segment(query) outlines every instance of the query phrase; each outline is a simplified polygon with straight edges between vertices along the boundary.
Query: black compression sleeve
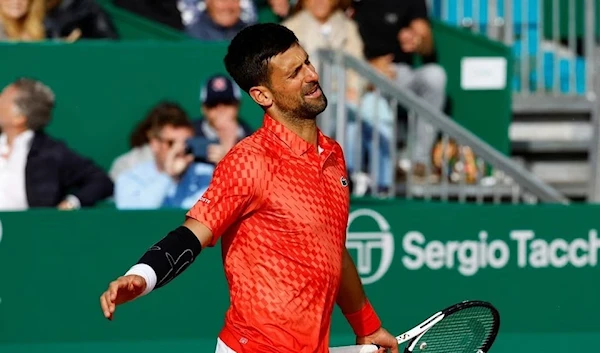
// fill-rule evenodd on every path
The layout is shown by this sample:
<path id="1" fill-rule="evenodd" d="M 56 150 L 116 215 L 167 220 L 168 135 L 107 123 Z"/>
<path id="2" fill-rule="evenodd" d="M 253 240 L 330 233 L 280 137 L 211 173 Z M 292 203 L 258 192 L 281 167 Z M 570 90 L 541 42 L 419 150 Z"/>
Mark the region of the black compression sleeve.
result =
<path id="1" fill-rule="evenodd" d="M 184 226 L 180 226 L 171 232 L 147 251 L 138 262 L 138 264 L 145 264 L 151 267 L 156 274 L 157 282 L 155 288 L 159 288 L 165 285 L 184 271 L 195 259 L 200 253 L 202 248 L 200 242 L 191 230 Z"/>

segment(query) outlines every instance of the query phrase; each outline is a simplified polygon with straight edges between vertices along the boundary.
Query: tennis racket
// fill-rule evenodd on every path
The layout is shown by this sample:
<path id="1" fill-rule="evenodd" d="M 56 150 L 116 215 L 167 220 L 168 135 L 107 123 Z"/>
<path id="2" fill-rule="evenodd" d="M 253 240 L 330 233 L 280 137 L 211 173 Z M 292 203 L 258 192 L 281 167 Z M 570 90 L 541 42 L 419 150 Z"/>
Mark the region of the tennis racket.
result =
<path id="1" fill-rule="evenodd" d="M 490 303 L 482 301 L 463 301 L 438 312 L 433 315 L 414 328 L 396 337 L 398 344 L 406 343 L 404 353 L 488 353 L 498 333 L 500 322 L 499 312 Z M 369 353 L 376 352 L 379 347 L 375 345 L 358 345 L 354 346 L 336 347 L 330 348 L 330 353 Z"/>

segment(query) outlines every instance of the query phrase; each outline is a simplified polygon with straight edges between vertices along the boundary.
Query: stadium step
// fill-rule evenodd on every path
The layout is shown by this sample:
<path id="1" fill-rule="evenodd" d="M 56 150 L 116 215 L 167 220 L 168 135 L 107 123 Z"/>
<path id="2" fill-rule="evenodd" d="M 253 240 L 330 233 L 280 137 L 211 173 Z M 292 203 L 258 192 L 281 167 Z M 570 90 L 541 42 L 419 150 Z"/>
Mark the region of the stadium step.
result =
<path id="1" fill-rule="evenodd" d="M 573 200 L 586 200 L 590 175 L 589 150 L 593 134 L 589 106 L 586 102 L 576 98 L 559 98 L 554 102 L 547 99 L 533 98 L 529 100 L 521 98 L 515 100 L 513 107 L 513 119 L 509 132 L 511 143 L 513 159 L 523 164 L 529 171 Z"/>

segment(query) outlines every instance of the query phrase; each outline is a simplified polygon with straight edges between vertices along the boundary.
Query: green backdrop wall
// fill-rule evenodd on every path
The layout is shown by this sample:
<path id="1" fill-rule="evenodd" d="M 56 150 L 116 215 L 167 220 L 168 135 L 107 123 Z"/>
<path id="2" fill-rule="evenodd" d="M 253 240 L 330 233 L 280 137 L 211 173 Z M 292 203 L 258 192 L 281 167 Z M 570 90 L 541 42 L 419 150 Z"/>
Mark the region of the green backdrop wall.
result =
<path id="1" fill-rule="evenodd" d="M 367 201 L 353 201 L 347 243 L 361 272 L 367 293 L 390 332 L 401 333 L 447 305 L 466 299 L 488 300 L 498 307 L 502 318 L 500 334 L 490 353 L 556 353 L 598 350 L 600 337 L 598 293 L 599 206 L 487 206 Z M 68 213 L 42 210 L 20 213 L 0 213 L 0 352 L 21 353 L 111 352 L 115 353 L 204 352 L 212 351 L 228 302 L 219 249 L 207 249 L 188 271 L 166 287 L 118 309 L 113 322 L 106 321 L 100 312 L 98 297 L 112 279 L 127 270 L 150 245 L 183 220 L 184 211 L 120 212 L 112 210 L 91 210 Z M 352 333 L 337 309 L 332 328 L 332 345 L 352 344 Z M 372 249 L 370 262 L 365 255 L 370 241 Z M 377 236 L 369 241 L 365 233 Z"/>
<path id="2" fill-rule="evenodd" d="M 200 115 L 200 89 L 202 81 L 216 72 L 226 72 L 222 60 L 226 52 L 226 46 L 220 43 L 214 44 L 191 41 L 174 42 L 138 41 L 123 43 L 96 41 L 65 45 L 54 43 L 32 44 L 0 44 L 0 56 L 4 65 L 0 65 L 0 83 L 4 86 L 19 76 L 29 76 L 43 80 L 56 92 L 57 106 L 49 132 L 55 136 L 66 140 L 71 147 L 97 161 L 104 167 L 108 168 L 116 156 L 128 150 L 128 137 L 135 123 L 143 118 L 147 111 L 161 100 L 173 100 L 180 103 L 193 118 Z M 262 111 L 245 94 L 242 103 L 242 115 L 256 128 L 261 121 Z"/>
<path id="3" fill-rule="evenodd" d="M 512 76 L 513 60 L 510 49 L 501 43 L 492 41 L 481 35 L 475 34 L 467 30 L 450 26 L 437 21 L 433 21 L 435 44 L 439 62 L 445 68 L 448 78 L 447 89 L 451 102 L 451 115 L 453 119 L 502 153 L 509 154 L 510 150 L 509 128 L 512 118 L 512 94 L 510 80 Z M 462 61 L 466 58 L 497 58 L 506 60 L 506 86 L 501 89 L 465 89 L 461 84 L 462 70 Z"/>

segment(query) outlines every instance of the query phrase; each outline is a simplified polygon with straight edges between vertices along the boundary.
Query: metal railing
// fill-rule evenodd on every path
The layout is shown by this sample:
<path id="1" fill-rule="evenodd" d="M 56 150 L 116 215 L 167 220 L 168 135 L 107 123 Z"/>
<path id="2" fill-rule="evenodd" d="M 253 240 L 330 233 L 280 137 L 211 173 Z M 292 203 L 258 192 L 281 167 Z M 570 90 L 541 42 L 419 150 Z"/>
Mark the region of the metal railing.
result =
<path id="1" fill-rule="evenodd" d="M 592 113 L 592 120 L 593 134 L 590 146 L 589 147 L 590 155 L 589 159 L 591 162 L 591 172 L 589 190 L 589 201 L 591 202 L 600 203 L 600 99 L 596 96 L 596 100 L 593 100 Z M 596 47 L 596 51 L 595 62 L 594 61 L 595 72 L 600 72 L 600 47 Z M 600 78 L 595 81 L 595 92 L 600 93 Z"/>
<path id="2" fill-rule="evenodd" d="M 483 34 L 494 40 L 498 40 L 513 48 L 515 59 L 513 86 L 515 93 L 520 96 L 584 96 L 594 91 L 594 62 L 596 35 L 598 0 L 428 0 L 432 15 L 445 22 L 472 29 L 475 32 Z"/>
<path id="3" fill-rule="evenodd" d="M 347 161 L 352 161 L 353 172 L 360 174 L 363 170 L 367 170 L 371 195 L 382 196 L 447 200 L 456 200 L 460 202 L 493 202 L 532 203 L 543 202 L 568 204 L 568 200 L 556 190 L 541 181 L 525 169 L 495 149 L 411 92 L 402 88 L 375 70 L 366 62 L 339 51 L 323 49 L 318 52 L 322 87 L 330 102 L 329 106 L 320 116 L 318 122 L 321 129 L 335 138 L 345 151 Z M 379 105 L 375 104 L 373 118 L 368 124 L 373 128 L 365 141 L 360 103 L 352 120 L 345 96 L 347 71 L 353 71 L 372 85 L 375 97 L 384 99 L 394 113 L 389 126 L 379 121 Z M 428 165 L 424 179 L 415 175 L 412 151 L 415 145 L 414 130 L 420 118 L 442 134 L 438 144 L 438 163 L 439 177 L 436 181 L 429 177 L 433 167 Z M 408 112 L 408 126 L 407 130 L 405 178 L 397 176 L 398 156 L 398 105 Z M 386 171 L 393 182 L 387 190 L 379 190 L 377 181 L 382 178 L 380 165 L 386 161 L 391 162 L 392 167 Z M 368 168 L 363 167 L 364 152 L 362 146 L 367 142 L 371 147 L 368 153 Z M 387 146 L 388 155 L 381 154 L 380 145 Z M 355 126 L 355 132 L 349 135 L 349 125 Z M 351 141 L 355 147 L 351 149 L 346 148 Z M 359 193 L 355 184 L 354 193 Z"/>

